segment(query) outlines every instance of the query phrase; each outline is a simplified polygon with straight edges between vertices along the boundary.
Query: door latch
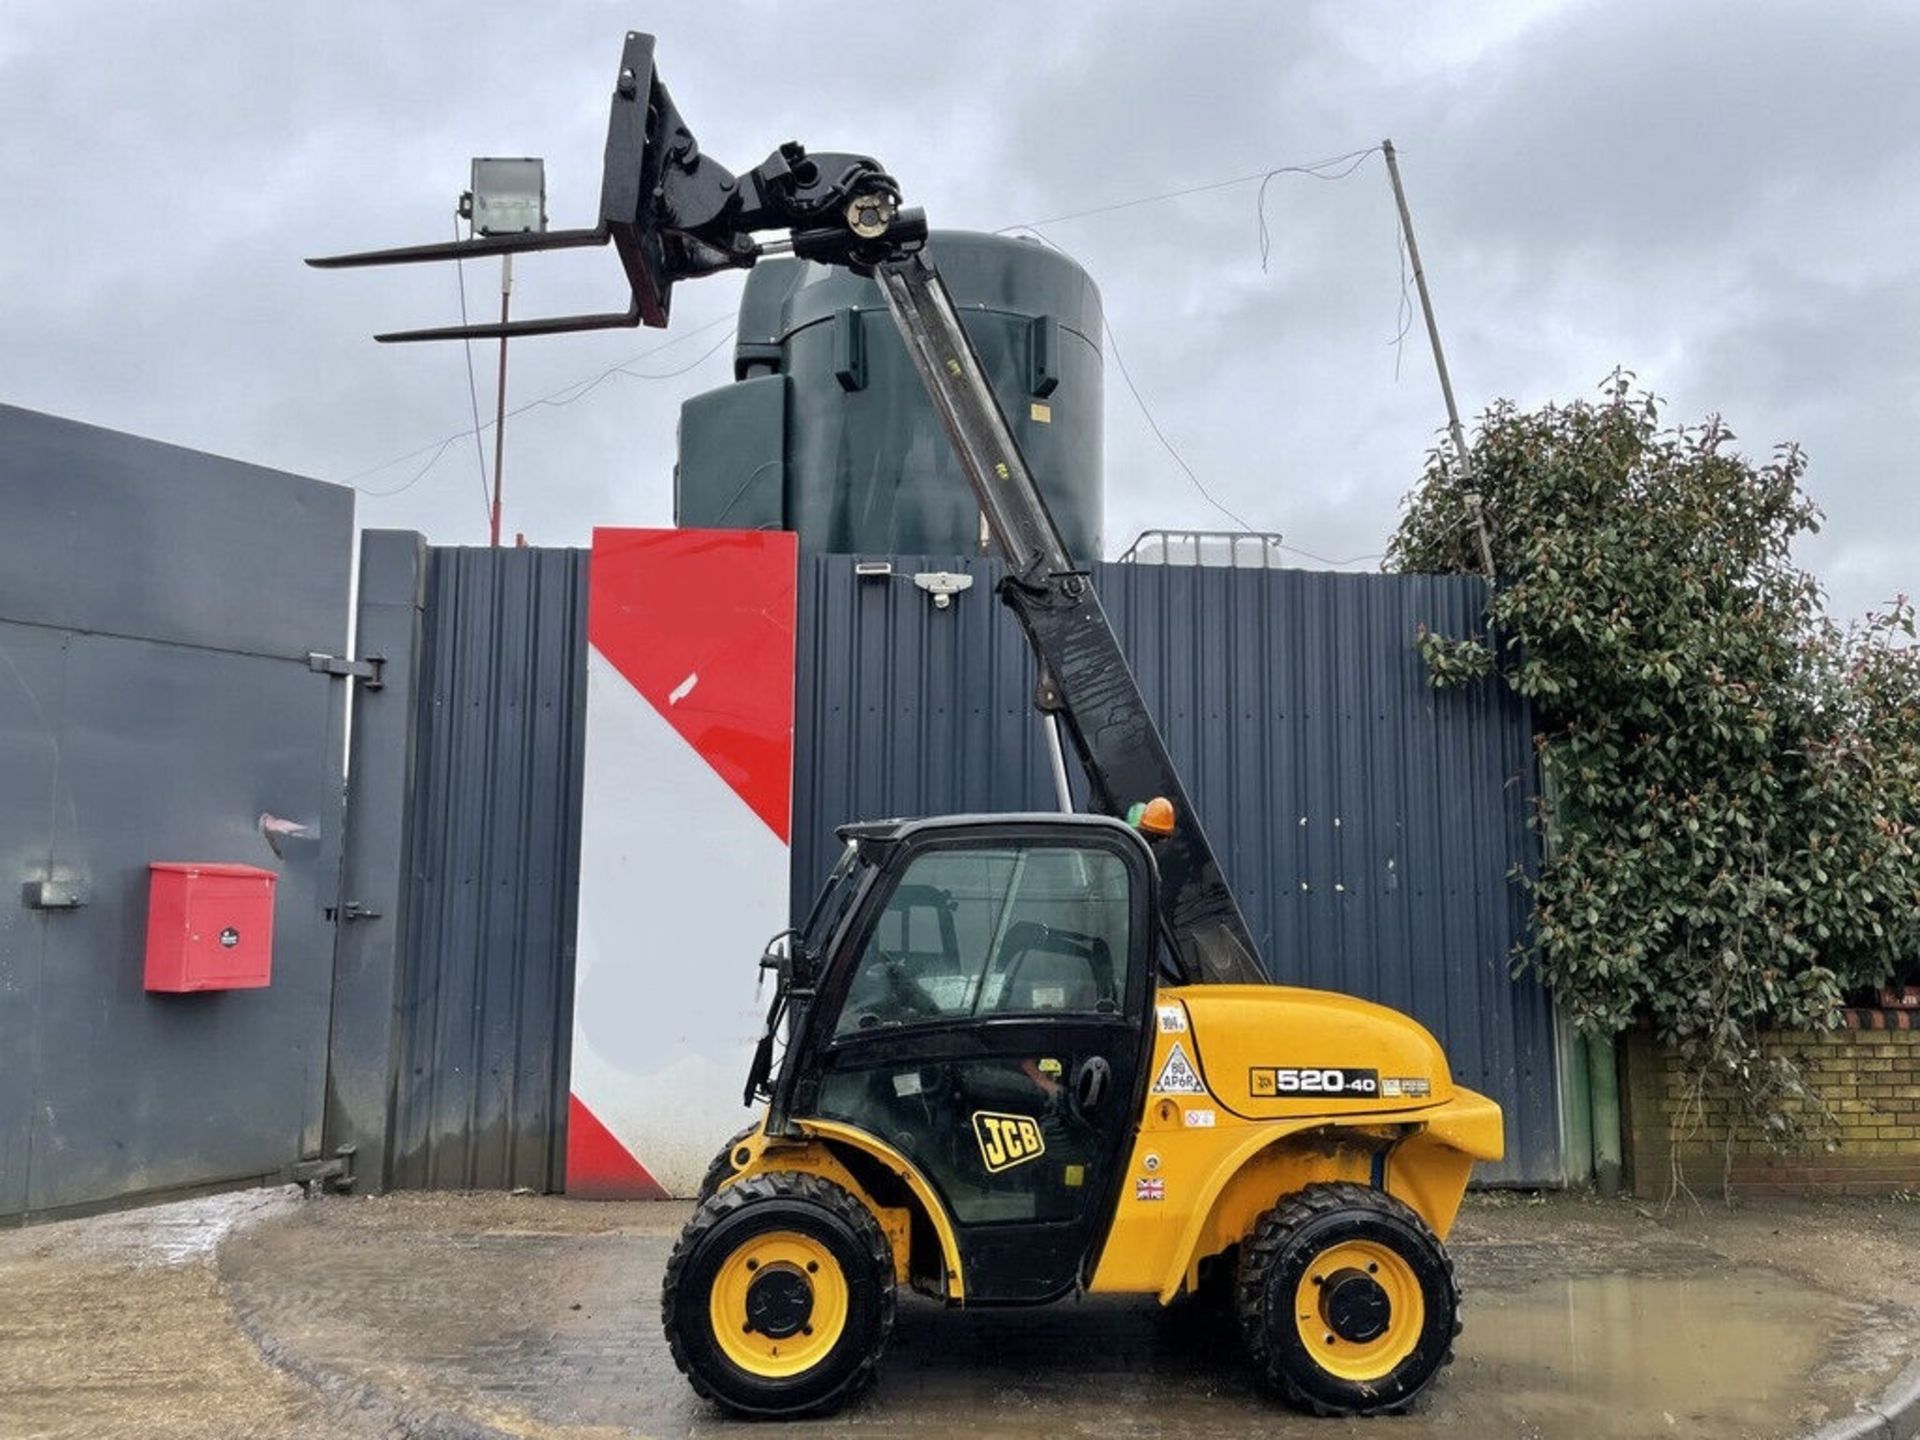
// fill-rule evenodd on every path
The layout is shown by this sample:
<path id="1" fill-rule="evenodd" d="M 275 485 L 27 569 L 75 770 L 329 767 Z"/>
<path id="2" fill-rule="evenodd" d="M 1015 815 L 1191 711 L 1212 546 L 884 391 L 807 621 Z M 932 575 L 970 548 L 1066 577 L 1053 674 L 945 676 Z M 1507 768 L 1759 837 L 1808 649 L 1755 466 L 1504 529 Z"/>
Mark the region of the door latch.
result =
<path id="1" fill-rule="evenodd" d="M 86 904 L 88 898 L 86 888 L 79 880 L 55 877 L 27 881 L 23 888 L 23 902 L 29 908 L 43 910 L 74 910 Z"/>
<path id="2" fill-rule="evenodd" d="M 1112 1074 L 1111 1066 L 1105 1058 L 1097 1055 L 1086 1058 L 1077 1069 L 1074 1079 L 1073 1097 L 1079 1110 L 1089 1110 L 1099 1105 L 1107 1090 Z"/>
<path id="3" fill-rule="evenodd" d="M 934 572 L 917 572 L 912 577 L 916 586 L 929 593 L 935 608 L 945 609 L 950 607 L 954 595 L 965 592 L 973 586 L 972 575 L 938 571 Z"/>
<path id="4" fill-rule="evenodd" d="M 319 652 L 309 652 L 306 658 L 309 669 L 315 673 L 360 680 L 367 690 L 380 690 L 383 686 L 384 657 L 373 656 L 352 660 Z"/>

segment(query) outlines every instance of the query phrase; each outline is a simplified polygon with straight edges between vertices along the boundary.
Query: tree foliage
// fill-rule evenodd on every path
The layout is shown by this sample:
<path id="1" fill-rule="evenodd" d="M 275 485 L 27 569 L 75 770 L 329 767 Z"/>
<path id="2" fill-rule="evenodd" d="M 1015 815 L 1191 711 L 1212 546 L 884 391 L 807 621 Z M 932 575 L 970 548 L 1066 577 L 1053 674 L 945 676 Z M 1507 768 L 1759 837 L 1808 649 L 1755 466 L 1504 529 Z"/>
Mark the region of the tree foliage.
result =
<path id="1" fill-rule="evenodd" d="M 1666 429 L 1658 401 L 1616 373 L 1597 400 L 1526 412 L 1501 403 L 1480 420 L 1471 460 L 1500 580 L 1488 605 L 1486 636 L 1418 637 L 1436 686 L 1496 675 L 1530 700 L 1544 780 L 1545 857 L 1533 887 L 1533 932 L 1526 956 L 1584 1030 L 1611 1034 L 1644 1017 L 1701 1069 L 1721 1072 L 1758 1103 L 1796 1082 L 1760 1065 L 1756 1027 L 1825 1028 L 1849 991 L 1881 982 L 1920 953 L 1920 670 L 1912 607 L 1904 600 L 1846 630 L 1824 619 L 1818 583 L 1791 560 L 1792 542 L 1818 528 L 1820 514 L 1801 488 L 1805 459 L 1790 445 L 1759 465 L 1742 458 L 1720 419 Z M 1438 453 L 1407 502 L 1387 564 L 1410 572 L 1480 571 L 1466 488 Z"/>

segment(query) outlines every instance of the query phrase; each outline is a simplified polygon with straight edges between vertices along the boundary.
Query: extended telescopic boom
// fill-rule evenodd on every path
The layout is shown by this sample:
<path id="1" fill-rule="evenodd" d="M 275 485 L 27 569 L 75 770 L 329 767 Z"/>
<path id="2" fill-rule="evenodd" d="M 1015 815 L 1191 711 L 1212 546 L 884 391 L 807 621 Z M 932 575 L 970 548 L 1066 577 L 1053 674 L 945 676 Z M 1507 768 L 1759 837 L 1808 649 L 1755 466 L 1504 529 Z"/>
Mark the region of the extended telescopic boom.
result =
<path id="1" fill-rule="evenodd" d="M 1179 977 L 1190 982 L 1261 982 L 1269 976 L 1087 574 L 1074 567 L 938 271 L 925 251 L 926 221 L 920 211 L 902 209 L 897 184 L 868 156 L 809 153 L 790 142 L 750 173 L 736 177 L 702 153 L 654 72 L 652 36 L 628 33 L 612 102 L 599 224 L 592 229 L 478 239 L 309 260 L 310 265 L 341 267 L 446 260 L 478 255 L 614 243 L 628 280 L 632 301 L 625 312 L 400 332 L 378 336 L 383 341 L 496 338 L 667 322 L 672 284 L 781 253 L 847 267 L 875 278 L 1008 566 L 998 594 L 1020 622 L 1039 664 L 1036 705 L 1062 720 L 1090 783 L 1094 808 L 1121 817 L 1132 803 L 1161 795 L 1175 807 L 1175 830 L 1156 841 L 1163 922 Z M 787 237 L 762 242 L 755 232 L 784 230 Z"/>

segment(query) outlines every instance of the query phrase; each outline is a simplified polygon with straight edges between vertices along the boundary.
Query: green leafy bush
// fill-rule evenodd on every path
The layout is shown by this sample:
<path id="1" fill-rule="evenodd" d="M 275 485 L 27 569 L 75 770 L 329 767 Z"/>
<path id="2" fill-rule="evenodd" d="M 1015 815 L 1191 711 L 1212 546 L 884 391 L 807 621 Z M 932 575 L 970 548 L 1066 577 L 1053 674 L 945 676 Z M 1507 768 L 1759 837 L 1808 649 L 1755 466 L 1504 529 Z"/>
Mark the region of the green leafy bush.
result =
<path id="1" fill-rule="evenodd" d="M 1791 544 L 1821 519 L 1801 487 L 1805 458 L 1790 445 L 1757 466 L 1740 456 L 1722 422 L 1663 428 L 1659 402 L 1616 372 L 1598 400 L 1523 412 L 1503 402 L 1481 418 L 1471 460 L 1500 580 L 1487 608 L 1487 637 L 1417 637 L 1435 685 L 1470 683 L 1494 675 L 1530 699 L 1543 775 L 1545 858 L 1533 887 L 1533 933 L 1525 956 L 1584 1031 L 1612 1034 L 1644 1017 L 1700 1071 L 1732 1080 L 1778 1127 L 1779 1095 L 1798 1091 L 1797 1078 L 1763 1065 L 1752 1039 L 1757 1027 L 1823 1028 L 1849 993 L 1884 981 L 1920 951 L 1920 670 L 1912 607 L 1904 600 L 1846 630 L 1824 619 L 1818 583 L 1791 560 Z M 1465 486 L 1437 452 L 1407 502 L 1387 563 L 1406 571 L 1479 573 Z"/>

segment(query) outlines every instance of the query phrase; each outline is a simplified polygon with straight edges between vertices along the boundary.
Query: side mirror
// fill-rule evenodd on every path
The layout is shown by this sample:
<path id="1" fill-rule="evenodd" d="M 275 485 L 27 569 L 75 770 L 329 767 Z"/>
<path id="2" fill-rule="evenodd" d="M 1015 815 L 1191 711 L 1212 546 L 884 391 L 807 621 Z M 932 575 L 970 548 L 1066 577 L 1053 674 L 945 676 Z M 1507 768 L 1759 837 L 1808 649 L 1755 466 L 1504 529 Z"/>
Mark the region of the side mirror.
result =
<path id="1" fill-rule="evenodd" d="M 770 941 L 759 962 L 761 972 L 773 971 L 782 992 L 810 990 L 817 968 L 816 957 L 810 949 L 800 942 L 796 932 L 789 930 L 777 935 Z"/>
<path id="2" fill-rule="evenodd" d="M 783 942 L 783 978 L 792 989 L 804 993 L 810 993 L 818 968 L 816 954 L 795 934 L 786 936 Z"/>

